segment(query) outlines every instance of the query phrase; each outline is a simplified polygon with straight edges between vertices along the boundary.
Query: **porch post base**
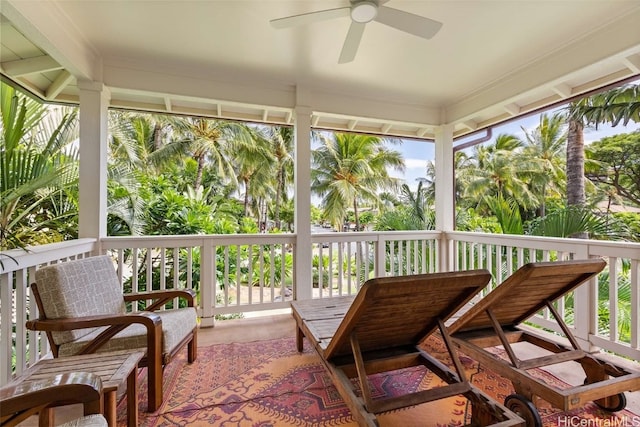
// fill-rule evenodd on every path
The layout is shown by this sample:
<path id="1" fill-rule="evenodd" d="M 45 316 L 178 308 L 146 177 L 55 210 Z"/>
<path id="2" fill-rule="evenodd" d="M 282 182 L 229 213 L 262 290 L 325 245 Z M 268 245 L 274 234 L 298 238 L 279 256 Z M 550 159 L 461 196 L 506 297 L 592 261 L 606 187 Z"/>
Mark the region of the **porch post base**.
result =
<path id="1" fill-rule="evenodd" d="M 200 320 L 200 328 L 210 328 L 215 326 L 214 323 L 214 317 L 201 317 Z"/>

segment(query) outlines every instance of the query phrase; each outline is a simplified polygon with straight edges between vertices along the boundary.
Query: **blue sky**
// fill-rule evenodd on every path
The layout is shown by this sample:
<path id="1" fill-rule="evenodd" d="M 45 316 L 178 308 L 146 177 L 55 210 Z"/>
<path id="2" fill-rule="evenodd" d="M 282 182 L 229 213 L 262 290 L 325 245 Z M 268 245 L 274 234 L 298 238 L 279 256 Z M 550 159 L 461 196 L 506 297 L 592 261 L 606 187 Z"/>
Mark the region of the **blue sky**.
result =
<path id="1" fill-rule="evenodd" d="M 403 140 L 402 145 L 397 145 L 390 147 L 402 153 L 405 160 L 406 169 L 404 174 L 393 171 L 389 171 L 393 177 L 404 178 L 405 182 L 413 189 L 417 188 L 417 183 L 416 179 L 425 176 L 426 166 L 427 160 L 434 160 L 434 144 L 430 142 L 411 140 Z M 529 132 L 537 127 L 540 120 L 539 115 L 533 115 L 528 117 L 495 127 L 493 131 L 493 137 L 505 133 L 513 134 L 524 140 L 525 134 L 522 128 Z M 592 129 L 585 129 L 584 136 L 586 144 L 596 141 L 604 137 L 624 133 L 628 133 L 640 129 L 640 123 L 630 123 L 626 126 L 619 125 L 615 127 L 605 125 L 599 126 L 598 130 Z M 479 138 L 483 134 L 472 137 Z"/>

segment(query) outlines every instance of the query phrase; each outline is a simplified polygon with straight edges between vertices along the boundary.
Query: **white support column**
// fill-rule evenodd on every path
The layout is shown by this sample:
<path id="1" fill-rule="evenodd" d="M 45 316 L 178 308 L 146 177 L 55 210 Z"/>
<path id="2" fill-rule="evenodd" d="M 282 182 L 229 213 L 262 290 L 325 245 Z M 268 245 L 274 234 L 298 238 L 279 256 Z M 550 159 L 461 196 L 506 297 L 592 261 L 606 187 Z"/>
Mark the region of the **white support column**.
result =
<path id="1" fill-rule="evenodd" d="M 311 109 L 306 106 L 299 105 L 294 109 L 295 119 L 295 221 L 296 242 L 295 249 L 295 298 L 299 300 L 312 298 L 312 256 L 311 233 L 311 180 L 310 176 L 311 162 Z"/>
<path id="2" fill-rule="evenodd" d="M 449 124 L 437 127 L 435 130 L 435 198 L 436 220 L 436 229 L 442 233 L 453 231 L 455 226 L 454 189 L 454 169 L 453 142 L 453 125 Z M 453 270 L 453 243 L 443 238 L 441 238 L 439 246 L 439 271 L 445 272 Z"/>
<path id="3" fill-rule="evenodd" d="M 79 150 L 80 156 L 79 177 L 79 238 L 87 237 L 100 238 L 106 236 L 107 214 L 107 163 L 108 107 L 110 96 L 109 92 L 102 83 L 87 81 L 79 81 L 78 86 L 80 90 L 79 133 L 80 137 Z"/>
<path id="4" fill-rule="evenodd" d="M 200 303 L 201 307 L 200 318 L 200 328 L 215 327 L 215 317 L 213 308 L 215 304 L 215 290 L 217 285 L 216 280 L 216 249 L 210 240 L 205 240 L 201 247 L 201 253 L 200 292 Z"/>

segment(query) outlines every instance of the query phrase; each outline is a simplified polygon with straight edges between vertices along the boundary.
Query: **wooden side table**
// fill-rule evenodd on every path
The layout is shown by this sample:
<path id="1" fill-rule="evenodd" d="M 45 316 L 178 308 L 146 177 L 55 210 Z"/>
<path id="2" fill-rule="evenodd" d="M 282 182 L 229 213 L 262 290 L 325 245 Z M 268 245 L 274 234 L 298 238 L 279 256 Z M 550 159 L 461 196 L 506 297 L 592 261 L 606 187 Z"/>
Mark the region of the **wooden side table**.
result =
<path id="1" fill-rule="evenodd" d="M 10 384 L 14 385 L 35 380 L 39 380 L 59 374 L 73 372 L 90 372 L 101 377 L 103 388 L 103 407 L 104 415 L 110 427 L 116 427 L 116 411 L 118 390 L 123 391 L 126 385 L 127 405 L 127 422 L 129 427 L 136 427 L 138 418 L 137 371 L 137 366 L 145 352 L 118 351 L 112 352 L 91 354 L 49 359 L 43 359 L 28 369 Z M 53 420 L 51 414 L 40 414 L 40 425 L 51 425 Z"/>

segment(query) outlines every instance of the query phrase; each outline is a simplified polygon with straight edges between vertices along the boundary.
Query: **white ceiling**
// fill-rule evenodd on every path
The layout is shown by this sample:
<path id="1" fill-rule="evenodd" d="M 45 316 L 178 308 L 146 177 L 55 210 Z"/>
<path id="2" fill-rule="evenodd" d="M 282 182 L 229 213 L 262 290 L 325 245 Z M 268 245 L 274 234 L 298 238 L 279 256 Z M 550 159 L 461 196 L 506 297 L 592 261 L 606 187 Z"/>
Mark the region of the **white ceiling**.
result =
<path id="1" fill-rule="evenodd" d="M 436 126 L 453 123 L 455 135 L 462 135 L 597 88 L 640 74 L 640 0 L 583 0 L 457 0 L 425 1 L 389 0 L 385 5 L 443 22 L 442 30 L 428 41 L 375 22 L 368 23 L 355 61 L 338 65 L 338 58 L 351 19 L 345 17 L 289 29 L 273 29 L 268 20 L 295 14 L 347 6 L 349 0 L 164 0 L 158 1 L 136 0 L 0 0 L 1 28 L 0 66 L 3 74 L 49 100 L 77 102 L 79 81 L 101 82 L 110 90 L 111 106 L 290 124 L 296 105 L 312 109 L 314 126 L 413 137 L 433 137 Z"/>

